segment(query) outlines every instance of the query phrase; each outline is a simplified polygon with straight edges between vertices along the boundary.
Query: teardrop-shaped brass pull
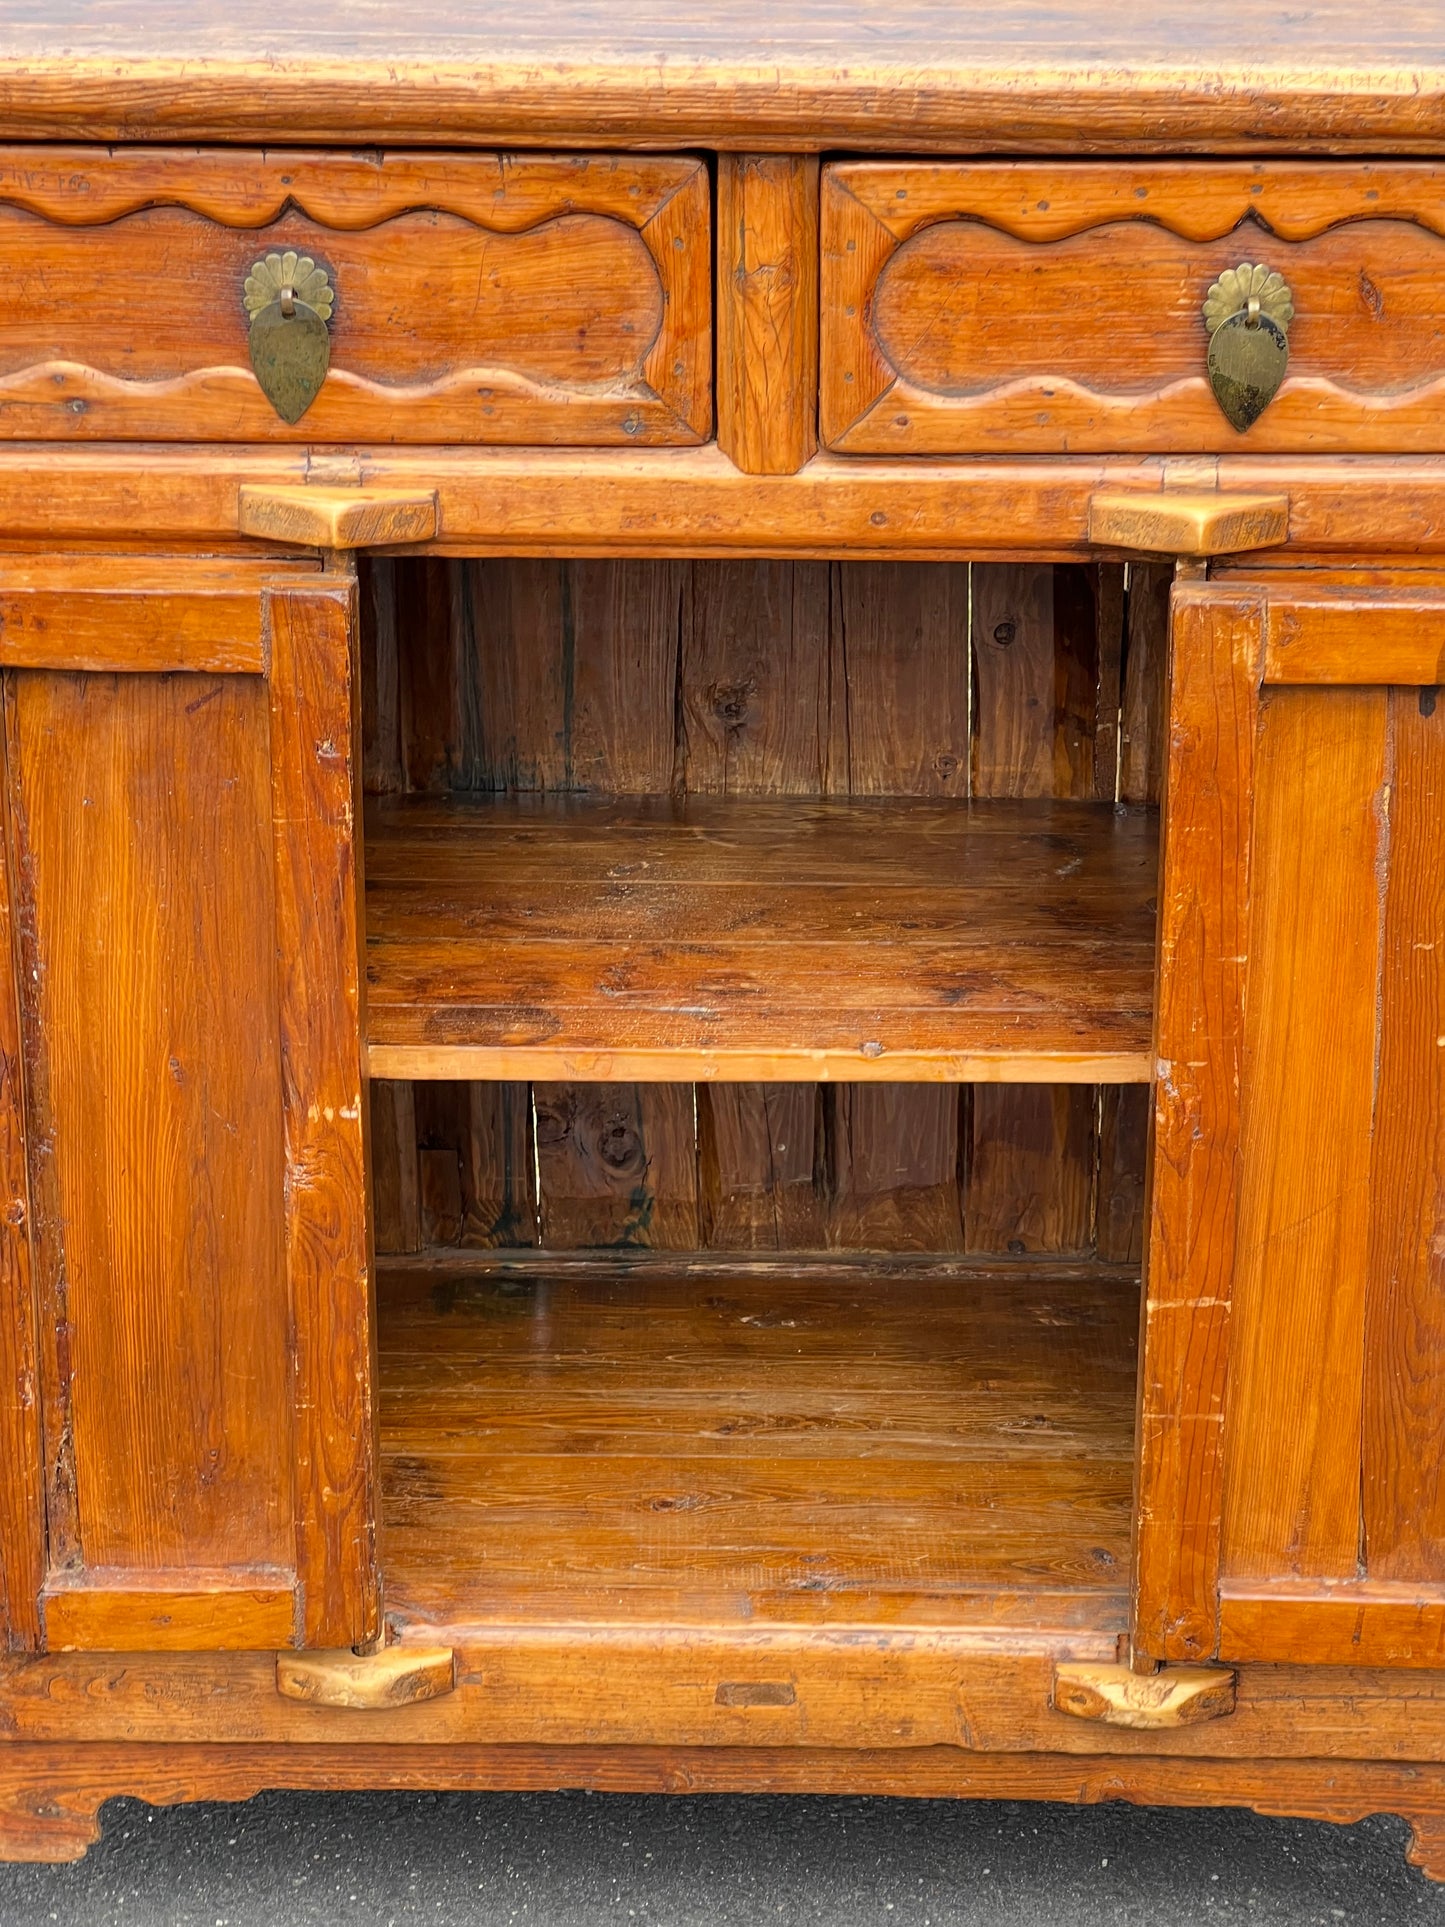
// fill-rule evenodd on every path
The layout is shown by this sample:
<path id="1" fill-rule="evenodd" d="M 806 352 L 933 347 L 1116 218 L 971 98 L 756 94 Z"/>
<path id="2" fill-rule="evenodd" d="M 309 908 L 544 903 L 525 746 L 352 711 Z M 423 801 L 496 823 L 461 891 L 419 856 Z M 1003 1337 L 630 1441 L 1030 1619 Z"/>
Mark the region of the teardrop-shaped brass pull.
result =
<path id="1" fill-rule="evenodd" d="M 269 254 L 254 263 L 245 278 L 243 302 L 250 319 L 249 346 L 252 367 L 263 391 L 283 421 L 293 425 L 305 414 L 322 386 L 329 366 L 329 323 L 334 307 L 334 295 L 327 273 L 311 258 L 290 251 Z"/>
<path id="2" fill-rule="evenodd" d="M 1210 287 L 1202 313 L 1210 338 L 1207 364 L 1211 389 L 1220 408 L 1235 429 L 1243 433 L 1256 422 L 1279 390 L 1288 362 L 1287 332 L 1294 313 L 1291 292 L 1281 275 L 1264 265 L 1244 263 L 1223 273 Z"/>

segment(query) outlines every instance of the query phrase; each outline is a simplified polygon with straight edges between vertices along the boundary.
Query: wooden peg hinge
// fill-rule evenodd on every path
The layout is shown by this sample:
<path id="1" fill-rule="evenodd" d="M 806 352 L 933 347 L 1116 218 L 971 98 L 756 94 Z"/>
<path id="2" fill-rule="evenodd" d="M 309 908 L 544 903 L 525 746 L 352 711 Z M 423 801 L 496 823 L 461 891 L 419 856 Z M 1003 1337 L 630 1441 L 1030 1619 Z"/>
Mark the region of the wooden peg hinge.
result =
<path id="1" fill-rule="evenodd" d="M 322 1706 L 367 1710 L 393 1709 L 439 1698 L 453 1692 L 455 1685 L 455 1656 L 452 1649 L 394 1645 L 364 1656 L 349 1649 L 278 1652 L 276 1659 L 276 1689 L 282 1697 Z"/>
<path id="2" fill-rule="evenodd" d="M 1153 492 L 1106 491 L 1095 494 L 1089 502 L 1088 537 L 1091 543 L 1141 552 L 1182 556 L 1209 557 L 1257 550 L 1282 544 L 1289 534 L 1289 501 L 1282 495 L 1171 491 Z"/>
<path id="3" fill-rule="evenodd" d="M 364 487 L 243 485 L 239 491 L 239 533 L 287 545 L 310 546 L 333 551 L 409 544 L 433 539 L 438 529 L 438 500 L 435 491 L 405 491 Z"/>
<path id="4" fill-rule="evenodd" d="M 1153 1674 L 1139 1674 L 1123 1663 L 1059 1662 L 1055 1668 L 1051 1705 L 1061 1713 L 1114 1726 L 1143 1730 L 1161 1730 L 1203 1723 L 1234 1712 L 1236 1698 L 1236 1673 L 1215 1667 L 1169 1666 Z"/>

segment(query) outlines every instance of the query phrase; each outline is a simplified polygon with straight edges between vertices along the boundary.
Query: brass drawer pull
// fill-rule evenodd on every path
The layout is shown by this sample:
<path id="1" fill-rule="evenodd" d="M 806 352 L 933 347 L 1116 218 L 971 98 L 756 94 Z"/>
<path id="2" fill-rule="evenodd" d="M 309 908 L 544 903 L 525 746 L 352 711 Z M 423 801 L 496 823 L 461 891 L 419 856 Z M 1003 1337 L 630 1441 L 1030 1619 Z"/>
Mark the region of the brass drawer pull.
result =
<path id="1" fill-rule="evenodd" d="M 251 362 L 259 384 L 279 416 L 292 425 L 304 415 L 323 384 L 329 365 L 329 324 L 336 300 L 327 272 L 310 257 L 289 252 L 268 254 L 252 264 L 244 283 L 243 303 L 250 319 L 249 346 Z"/>
<path id="2" fill-rule="evenodd" d="M 1208 291 L 1202 314 L 1210 338 L 1207 364 L 1211 389 L 1222 412 L 1236 430 L 1246 432 L 1270 404 L 1285 375 L 1288 358 L 1288 329 L 1294 313 L 1291 292 L 1283 277 L 1263 264 L 1244 263 L 1221 274 Z"/>

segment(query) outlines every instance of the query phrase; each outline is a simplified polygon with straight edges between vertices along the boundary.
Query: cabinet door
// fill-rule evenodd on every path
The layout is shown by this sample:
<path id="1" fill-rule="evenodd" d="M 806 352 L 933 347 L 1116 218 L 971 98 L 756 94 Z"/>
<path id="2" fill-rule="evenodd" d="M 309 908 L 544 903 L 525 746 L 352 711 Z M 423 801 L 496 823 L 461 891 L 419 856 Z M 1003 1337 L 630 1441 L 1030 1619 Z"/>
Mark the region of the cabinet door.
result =
<path id="1" fill-rule="evenodd" d="M 4 943 L 14 971 L 0 1004 L 0 1493 L 0 1613 L 12 1647 L 127 1649 L 350 1645 L 375 1635 L 369 1308 L 363 1180 L 357 870 L 353 835 L 354 581 L 301 563 L 0 558 L 0 664 L 4 687 Z"/>
<path id="2" fill-rule="evenodd" d="M 1136 1642 L 1158 1657 L 1445 1665 L 1445 691 L 1445 584 L 1419 575 L 1290 575 L 1180 583 L 1175 592 L 1170 760 L 1161 913 L 1154 1184 L 1141 1410 Z"/>

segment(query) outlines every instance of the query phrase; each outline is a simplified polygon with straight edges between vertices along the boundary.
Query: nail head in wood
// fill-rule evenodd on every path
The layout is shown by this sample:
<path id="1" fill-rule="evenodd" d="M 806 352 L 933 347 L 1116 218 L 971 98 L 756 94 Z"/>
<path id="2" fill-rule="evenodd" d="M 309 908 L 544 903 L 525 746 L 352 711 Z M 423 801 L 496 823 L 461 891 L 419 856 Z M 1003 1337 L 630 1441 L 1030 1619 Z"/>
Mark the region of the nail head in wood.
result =
<path id="1" fill-rule="evenodd" d="M 447 1696 L 455 1688 L 455 1661 L 452 1649 L 399 1646 L 387 1647 L 373 1654 L 359 1655 L 349 1649 L 277 1653 L 276 1686 L 280 1696 L 316 1705 L 364 1710 L 394 1709 Z"/>
<path id="2" fill-rule="evenodd" d="M 1287 539 L 1289 530 L 1289 501 L 1284 495 L 1251 495 L 1181 491 L 1157 493 L 1101 492 L 1090 498 L 1088 532 L 1091 543 L 1130 550 L 1185 556 L 1212 556 L 1238 553 L 1276 546 Z"/>
<path id="3" fill-rule="evenodd" d="M 276 542 L 339 550 L 387 546 L 430 540 L 438 533 L 438 505 L 435 491 L 242 485 L 239 495 L 239 533 Z"/>
<path id="4" fill-rule="evenodd" d="M 1124 1664 L 1061 1662 L 1055 1668 L 1052 1702 L 1055 1710 L 1079 1718 L 1137 1730 L 1167 1730 L 1206 1722 L 1233 1713 L 1236 1697 L 1236 1674 L 1214 1667 L 1171 1666 L 1151 1675 L 1140 1675 Z"/>

